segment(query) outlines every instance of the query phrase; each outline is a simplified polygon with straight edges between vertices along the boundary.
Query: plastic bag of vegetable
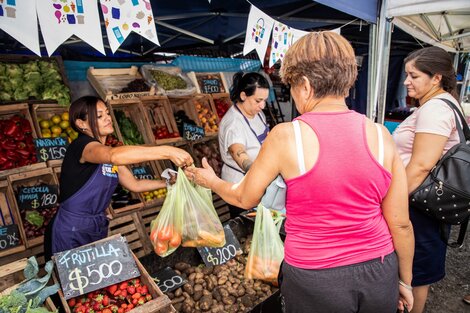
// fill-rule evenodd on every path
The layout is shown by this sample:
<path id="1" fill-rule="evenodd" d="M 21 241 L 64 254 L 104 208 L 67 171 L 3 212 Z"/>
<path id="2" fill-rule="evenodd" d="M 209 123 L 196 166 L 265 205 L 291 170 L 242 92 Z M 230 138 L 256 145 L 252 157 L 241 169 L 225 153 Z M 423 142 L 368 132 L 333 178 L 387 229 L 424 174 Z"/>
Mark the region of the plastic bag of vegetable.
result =
<path id="1" fill-rule="evenodd" d="M 283 218 L 278 211 L 271 211 L 265 207 L 260 203 L 257 208 L 257 213 L 254 228 L 252 241 L 245 269 L 245 278 L 250 279 L 258 279 L 266 281 L 276 285 L 279 271 L 281 263 L 284 257 L 284 246 L 279 234 L 279 229 L 276 225 L 280 226 Z"/>
<path id="2" fill-rule="evenodd" d="M 183 214 L 182 207 L 178 207 L 175 205 L 177 196 L 176 193 L 175 186 L 168 185 L 166 197 L 161 209 L 156 219 L 151 222 L 151 228 L 150 239 L 154 247 L 154 250 L 156 254 L 162 257 L 168 256 L 176 250 L 181 245 L 181 237 L 183 222 Z"/>
<path id="3" fill-rule="evenodd" d="M 221 247 L 225 245 L 225 234 L 222 225 L 213 205 L 212 198 L 212 194 L 211 190 L 194 184 L 188 180 L 183 170 L 179 168 L 177 179 L 175 184 L 177 200 L 176 201 L 176 209 L 184 211 L 184 215 L 182 233 L 182 247 Z"/>

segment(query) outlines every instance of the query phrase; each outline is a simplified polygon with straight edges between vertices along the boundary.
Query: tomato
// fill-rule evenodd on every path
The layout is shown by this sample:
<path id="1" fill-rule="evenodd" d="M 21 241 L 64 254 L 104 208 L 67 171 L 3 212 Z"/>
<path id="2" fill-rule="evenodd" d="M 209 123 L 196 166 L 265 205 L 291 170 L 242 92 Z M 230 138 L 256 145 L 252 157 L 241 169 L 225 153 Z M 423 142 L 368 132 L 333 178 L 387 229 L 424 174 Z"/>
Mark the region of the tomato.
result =
<path id="1" fill-rule="evenodd" d="M 157 240 L 157 229 L 155 226 L 155 229 L 151 231 L 150 238 L 150 239 L 152 242 L 156 242 Z"/>
<path id="2" fill-rule="evenodd" d="M 171 226 L 165 226 L 167 227 L 162 227 L 158 233 L 158 237 L 159 241 L 167 241 L 171 239 L 173 235 L 173 227 Z"/>
<path id="3" fill-rule="evenodd" d="M 173 248 L 177 248 L 181 243 L 181 235 L 177 232 L 175 232 L 169 242 L 169 246 Z"/>
<path id="4" fill-rule="evenodd" d="M 166 253 L 168 249 L 168 247 L 167 242 L 157 241 L 156 248 L 155 246 L 155 251 L 158 255 L 162 255 Z"/>

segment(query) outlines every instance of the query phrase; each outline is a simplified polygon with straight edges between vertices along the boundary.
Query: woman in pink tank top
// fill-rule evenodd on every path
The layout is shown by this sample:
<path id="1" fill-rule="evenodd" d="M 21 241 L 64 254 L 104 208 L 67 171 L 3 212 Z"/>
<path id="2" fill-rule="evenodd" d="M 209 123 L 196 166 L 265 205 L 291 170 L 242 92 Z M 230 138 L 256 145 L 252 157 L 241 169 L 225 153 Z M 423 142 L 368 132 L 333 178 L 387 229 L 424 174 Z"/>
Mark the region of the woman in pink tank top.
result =
<path id="1" fill-rule="evenodd" d="M 204 159 L 202 168 L 187 168 L 187 175 L 197 183 L 216 191 L 227 203 L 248 209 L 257 205 L 271 181 L 281 174 L 287 184 L 285 257 L 281 270 L 283 278 L 280 286 L 287 312 L 385 312 L 394 313 L 398 310 L 411 309 L 413 305 L 411 286 L 414 238 L 408 212 L 406 177 L 404 167 L 390 135 L 382 125 L 376 125 L 364 116 L 348 109 L 344 100 L 358 75 L 354 51 L 345 38 L 333 32 L 313 32 L 299 39 L 286 53 L 281 69 L 282 82 L 290 85 L 297 109 L 302 115 L 294 122 L 280 124 L 273 128 L 261 148 L 259 155 L 242 181 L 236 185 L 219 179 Z"/>

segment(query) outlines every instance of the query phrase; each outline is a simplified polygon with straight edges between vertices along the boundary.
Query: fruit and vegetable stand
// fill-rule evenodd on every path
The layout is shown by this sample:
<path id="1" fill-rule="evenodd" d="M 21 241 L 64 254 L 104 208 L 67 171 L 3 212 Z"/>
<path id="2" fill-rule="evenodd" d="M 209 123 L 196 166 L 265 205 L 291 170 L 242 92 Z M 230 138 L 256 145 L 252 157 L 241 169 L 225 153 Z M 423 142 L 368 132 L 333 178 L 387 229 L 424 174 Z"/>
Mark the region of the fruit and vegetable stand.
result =
<path id="1" fill-rule="evenodd" d="M 137 283 L 135 279 L 126 280 L 67 300 L 60 291 L 62 305 L 66 312 L 82 312 L 79 303 L 102 301 L 107 298 L 117 307 L 109 307 L 110 312 L 248 312 L 257 312 L 256 305 L 265 300 L 277 297 L 277 287 L 257 280 L 243 280 L 243 274 L 251 239 L 252 225 L 237 226 L 230 218 L 228 206 L 218 195 L 212 193 L 212 203 L 221 222 L 232 227 L 242 246 L 239 253 L 233 254 L 214 266 L 204 266 L 196 249 L 180 247 L 171 257 L 163 258 L 156 255 L 150 238 L 151 224 L 159 214 L 167 194 L 167 188 L 140 193 L 132 193 L 118 185 L 107 212 L 110 222 L 108 239 L 123 235 L 141 275 Z M 115 132 L 107 137 L 106 144 L 110 146 L 131 145 L 174 145 L 186 150 L 192 155 L 196 165 L 200 167 L 202 158 L 206 157 L 216 173 L 220 174 L 222 163 L 218 149 L 217 132 L 220 121 L 231 103 L 223 73 L 218 73 L 221 83 L 217 88 L 218 93 L 197 94 L 185 94 L 187 89 L 196 90 L 184 73 L 151 67 L 141 74 L 136 67 L 122 69 L 88 69 L 88 79 L 109 108 Z M 40 158 L 34 144 L 36 139 L 51 140 L 62 138 L 69 144 L 79 135 L 71 128 L 67 108 L 52 101 L 26 101 L 20 104 L 0 105 L 0 139 L 13 146 L 18 144 L 5 134 L 13 133 L 21 143 L 24 139 L 29 154 L 14 156 L 4 147 L 0 148 L 0 162 L 3 152 L 10 167 L 0 170 L 0 200 L 1 226 L 18 225 L 18 239 L 15 246 L 7 249 L 0 249 L 0 265 L 9 266 L 20 259 L 35 256 L 40 265 L 44 264 L 43 238 L 44 230 L 58 206 L 59 177 L 62 161 Z M 128 166 L 137 179 L 160 179 L 164 168 L 174 168 L 170 161 L 150 161 Z M 184 283 L 176 289 L 166 290 L 171 282 L 158 280 L 159 270 L 169 266 Z M 123 289 L 142 287 L 140 282 L 146 286 L 148 297 L 123 297 L 115 294 L 122 284 L 127 284 Z M 188 139 L 186 124 L 201 128 L 205 136 Z M 151 85 L 146 78 L 149 73 L 157 84 Z M 24 138 L 19 135 L 15 125 L 22 128 Z M 177 88 L 178 92 L 167 92 L 166 88 Z M 201 79 L 212 79 L 206 75 Z"/>

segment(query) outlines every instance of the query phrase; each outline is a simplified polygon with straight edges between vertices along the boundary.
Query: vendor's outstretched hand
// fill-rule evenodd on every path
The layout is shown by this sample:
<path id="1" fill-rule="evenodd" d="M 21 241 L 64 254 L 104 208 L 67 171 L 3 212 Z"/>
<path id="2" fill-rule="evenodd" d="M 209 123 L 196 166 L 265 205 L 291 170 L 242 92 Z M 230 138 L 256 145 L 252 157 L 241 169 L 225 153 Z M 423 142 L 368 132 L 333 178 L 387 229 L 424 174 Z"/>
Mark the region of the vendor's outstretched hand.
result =
<path id="1" fill-rule="evenodd" d="M 199 185 L 200 185 L 206 188 L 211 188 L 213 183 L 217 178 L 217 176 L 214 171 L 212 167 L 208 163 L 205 157 L 202 160 L 202 168 L 190 167 L 185 168 L 185 174 L 187 175 L 188 179 Z"/>
<path id="2" fill-rule="evenodd" d="M 169 151 L 169 158 L 173 163 L 179 167 L 180 167 L 184 168 L 193 164 L 193 160 L 190 154 L 184 150 L 179 148 L 173 147 L 168 147 Z"/>

